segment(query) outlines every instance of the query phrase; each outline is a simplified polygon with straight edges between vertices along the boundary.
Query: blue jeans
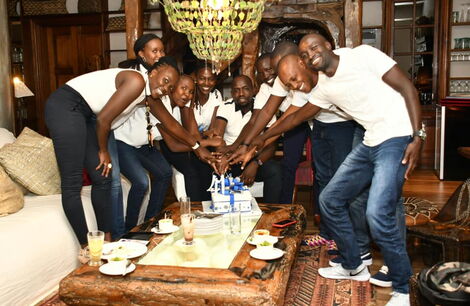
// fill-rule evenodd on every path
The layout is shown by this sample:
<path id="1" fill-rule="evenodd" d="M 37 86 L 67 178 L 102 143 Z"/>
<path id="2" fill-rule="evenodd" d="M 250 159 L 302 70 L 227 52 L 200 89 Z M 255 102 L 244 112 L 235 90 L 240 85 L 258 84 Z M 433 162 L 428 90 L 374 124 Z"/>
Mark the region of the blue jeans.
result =
<path id="1" fill-rule="evenodd" d="M 404 174 L 407 166 L 401 163 L 407 146 L 411 140 L 410 136 L 392 138 L 374 147 L 370 147 L 361 143 L 348 155 L 320 196 L 320 206 L 323 217 L 328 224 L 328 228 L 333 236 L 343 261 L 342 266 L 346 269 L 356 269 L 361 263 L 360 252 L 349 214 L 349 201 L 354 198 L 370 184 L 369 196 L 367 201 L 366 216 L 372 237 L 380 248 L 386 264 L 389 268 L 389 273 L 394 291 L 405 293 L 409 292 L 408 281 L 412 271 L 404 242 L 399 230 L 396 212 L 404 181 Z"/>
<path id="2" fill-rule="evenodd" d="M 367 200 L 369 196 L 369 185 L 365 190 L 358 195 L 355 199 L 350 202 L 349 212 L 350 216 L 356 236 L 358 245 L 361 254 L 364 254 L 370 251 L 370 240 L 369 229 L 366 218 L 366 212 Z M 401 237 L 402 236 L 406 248 L 406 230 L 405 217 L 402 197 L 400 197 L 397 207 L 396 214 Z M 355 147 L 363 141 L 365 129 L 360 125 L 358 123 L 354 131 L 353 148 Z"/>
<path id="3" fill-rule="evenodd" d="M 296 172 L 297 168 L 302 156 L 305 142 L 311 131 L 308 123 L 304 122 L 298 126 L 284 133 L 283 142 L 282 178 L 282 182 L 281 193 L 279 203 L 284 204 L 288 204 L 292 203 Z"/>
<path id="4" fill-rule="evenodd" d="M 316 206 L 317 210 L 319 206 L 319 196 L 322 191 L 327 185 L 347 155 L 351 152 L 354 132 L 356 125 L 355 121 L 346 121 L 334 123 L 324 123 L 318 120 L 314 120 L 313 130 L 311 134 L 312 146 L 312 154 L 313 164 L 315 171 L 314 194 Z M 331 239 L 329 231 L 322 217 L 320 220 L 320 235 L 326 239 Z"/>
<path id="5" fill-rule="evenodd" d="M 139 214 L 143 200 L 149 188 L 149 182 L 147 172 L 151 175 L 151 192 L 145 216 L 145 221 L 157 215 L 162 209 L 166 193 L 172 177 L 172 169 L 160 151 L 145 145 L 139 148 L 134 147 L 118 140 L 117 144 L 119 155 L 119 159 L 122 173 L 131 183 L 131 188 L 128 196 L 127 205 L 126 222 L 125 220 L 126 231 L 130 230 L 137 225 Z"/>
<path id="6" fill-rule="evenodd" d="M 123 205 L 124 207 L 121 180 L 120 162 L 117 145 L 114 135 L 114 131 L 110 131 L 108 142 L 108 151 L 110 155 L 113 167 L 112 166 L 111 181 L 111 213 L 112 217 L 111 226 L 112 224 L 111 234 L 113 239 L 118 239 L 126 232 L 124 224 L 124 218 Z"/>

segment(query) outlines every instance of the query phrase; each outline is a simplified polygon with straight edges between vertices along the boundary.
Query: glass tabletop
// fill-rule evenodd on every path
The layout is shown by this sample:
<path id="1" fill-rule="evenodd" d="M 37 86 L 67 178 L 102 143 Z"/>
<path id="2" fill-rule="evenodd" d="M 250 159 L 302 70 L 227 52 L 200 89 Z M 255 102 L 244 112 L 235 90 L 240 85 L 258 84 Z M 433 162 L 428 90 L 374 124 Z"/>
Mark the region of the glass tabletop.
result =
<path id="1" fill-rule="evenodd" d="M 231 234 L 229 224 L 229 215 L 223 215 L 223 230 L 217 233 L 208 235 L 194 235 L 194 244 L 189 246 L 183 244 L 184 239 L 181 228 L 175 232 L 169 235 L 137 263 L 144 265 L 165 265 L 185 267 L 219 268 L 227 270 L 262 215 L 242 215 L 241 219 L 242 223 L 240 234 Z"/>

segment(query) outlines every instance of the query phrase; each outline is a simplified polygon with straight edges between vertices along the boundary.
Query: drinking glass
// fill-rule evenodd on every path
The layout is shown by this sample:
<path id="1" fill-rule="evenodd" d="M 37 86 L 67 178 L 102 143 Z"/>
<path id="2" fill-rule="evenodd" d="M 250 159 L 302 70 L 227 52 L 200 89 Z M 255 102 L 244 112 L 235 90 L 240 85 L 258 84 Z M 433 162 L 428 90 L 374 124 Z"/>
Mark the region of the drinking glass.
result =
<path id="1" fill-rule="evenodd" d="M 466 17 L 467 13 L 466 4 L 461 4 L 461 7 L 459 17 L 459 21 L 462 22 L 466 22 L 467 16 Z"/>
<path id="2" fill-rule="evenodd" d="M 455 93 L 456 89 L 455 87 L 455 83 L 454 81 L 450 81 L 450 87 L 449 92 L 451 93 Z"/>
<path id="3" fill-rule="evenodd" d="M 87 235 L 89 252 L 90 260 L 87 265 L 94 266 L 99 266 L 101 265 L 101 261 L 102 251 L 104 240 L 104 232 L 102 231 L 91 231 L 87 233 Z"/>
<path id="4" fill-rule="evenodd" d="M 459 12 L 457 11 L 453 11 L 452 14 L 452 19 L 453 23 L 458 23 L 459 21 Z"/>
<path id="5" fill-rule="evenodd" d="M 181 222 L 183 230 L 184 240 L 183 244 L 187 245 L 191 245 L 195 242 L 193 240 L 194 236 L 194 232 L 195 222 L 194 223 L 195 215 L 193 214 L 185 214 L 181 215 Z"/>
<path id="6" fill-rule="evenodd" d="M 470 3 L 466 3 L 467 8 L 466 11 L 466 22 L 470 22 Z"/>
<path id="7" fill-rule="evenodd" d="M 241 218 L 240 203 L 238 202 L 239 203 L 234 203 L 231 207 L 229 215 L 230 226 L 230 230 L 232 234 L 240 234 L 241 232 Z"/>
<path id="8" fill-rule="evenodd" d="M 190 214 L 191 212 L 191 206 L 190 197 L 180 197 L 179 201 L 180 203 L 180 214 L 181 216 L 184 214 Z"/>

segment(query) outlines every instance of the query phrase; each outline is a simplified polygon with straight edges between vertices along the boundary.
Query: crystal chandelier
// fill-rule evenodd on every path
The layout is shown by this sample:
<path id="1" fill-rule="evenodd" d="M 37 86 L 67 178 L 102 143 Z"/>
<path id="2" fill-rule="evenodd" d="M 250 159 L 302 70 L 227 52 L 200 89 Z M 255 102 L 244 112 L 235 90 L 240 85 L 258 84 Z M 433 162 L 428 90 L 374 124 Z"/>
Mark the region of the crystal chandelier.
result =
<path id="1" fill-rule="evenodd" d="M 233 60 L 240 52 L 243 39 L 243 34 L 251 32 L 256 29 L 261 19 L 264 8 L 265 0 L 191 0 L 162 0 L 168 19 L 174 30 L 181 32 L 187 35 L 192 50 L 196 57 L 203 60 L 208 60 L 219 66 L 221 62 Z M 159 0 L 150 0 L 155 2 Z"/>

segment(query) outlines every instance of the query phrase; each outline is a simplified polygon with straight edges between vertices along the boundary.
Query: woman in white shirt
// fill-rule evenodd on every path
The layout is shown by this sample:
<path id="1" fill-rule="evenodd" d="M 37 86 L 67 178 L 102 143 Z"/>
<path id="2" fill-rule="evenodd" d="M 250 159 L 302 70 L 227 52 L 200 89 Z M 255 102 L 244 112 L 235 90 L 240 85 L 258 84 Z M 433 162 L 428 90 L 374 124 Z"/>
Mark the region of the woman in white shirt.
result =
<path id="1" fill-rule="evenodd" d="M 223 99 L 221 93 L 215 88 L 217 81 L 217 76 L 212 71 L 210 64 L 200 61 L 197 65 L 195 73 L 196 87 L 194 100 L 190 107 L 193 109 L 195 121 L 196 121 L 200 138 L 204 137 L 204 134 L 210 130 L 211 126 L 215 119 L 215 115 L 219 106 L 223 104 Z M 210 200 L 210 193 L 206 191 L 210 186 L 212 178 L 212 168 L 205 163 L 200 161 L 194 154 L 189 154 L 190 162 L 196 170 L 197 179 L 200 184 L 199 191 L 195 192 L 194 199 L 198 201 L 206 200 Z M 196 138 L 198 136 L 193 134 Z"/>
<path id="2" fill-rule="evenodd" d="M 163 206 L 164 199 L 171 179 L 172 173 L 171 167 L 161 153 L 153 144 L 158 132 L 155 126 L 159 121 L 150 113 L 148 107 L 138 107 L 126 122 L 114 131 L 117 147 L 116 159 L 120 166 L 113 169 L 112 181 L 113 189 L 117 189 L 117 191 L 112 190 L 112 203 L 117 207 L 113 213 L 113 236 L 119 237 L 137 225 L 139 214 L 143 200 L 149 188 L 149 178 L 148 173 L 150 173 L 151 191 L 145 215 L 145 221 L 158 214 Z M 119 64 L 120 67 L 131 68 L 142 72 L 145 77 L 149 69 L 165 55 L 163 42 L 156 34 L 145 34 L 138 38 L 134 44 L 135 59 L 127 60 Z M 131 187 L 127 201 L 126 216 L 124 221 L 121 181 L 121 173 L 130 181 Z"/>
<path id="3" fill-rule="evenodd" d="M 92 202 L 97 220 L 98 228 L 106 233 L 106 239 L 110 240 L 111 221 L 110 206 L 110 181 L 108 177 L 112 168 L 111 159 L 108 150 L 108 136 L 111 130 L 117 127 L 125 121 L 136 105 L 144 100 L 146 89 L 145 78 L 140 72 L 115 68 L 93 72 L 74 78 L 51 94 L 46 103 L 45 118 L 54 146 L 61 176 L 62 200 L 64 211 L 81 244 L 85 244 L 87 240 L 87 227 L 81 201 L 80 193 L 82 186 L 82 171 L 85 166 L 92 181 Z M 163 64 L 151 71 L 148 76 L 151 98 L 157 98 L 169 92 L 170 88 L 175 85 L 179 77 L 177 69 L 168 64 Z"/>

